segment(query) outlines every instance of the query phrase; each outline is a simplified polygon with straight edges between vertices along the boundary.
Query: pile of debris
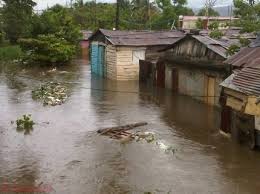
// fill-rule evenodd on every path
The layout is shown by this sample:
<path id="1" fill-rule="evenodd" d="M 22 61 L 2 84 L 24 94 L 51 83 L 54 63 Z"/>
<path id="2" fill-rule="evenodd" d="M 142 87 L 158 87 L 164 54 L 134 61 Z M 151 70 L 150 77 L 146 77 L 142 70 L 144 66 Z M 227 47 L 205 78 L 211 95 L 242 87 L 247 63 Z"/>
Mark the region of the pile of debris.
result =
<path id="1" fill-rule="evenodd" d="M 165 153 L 169 153 L 171 152 L 174 154 L 176 150 L 175 150 L 173 146 L 169 145 L 165 145 L 162 141 L 158 141 L 155 137 L 155 134 L 152 132 L 143 132 L 139 131 L 135 132 L 130 132 L 131 129 L 142 126 L 147 125 L 147 123 L 145 122 L 139 122 L 141 123 L 137 123 L 126 125 L 114 127 L 112 127 L 100 129 L 97 131 L 100 135 L 104 135 L 110 137 L 110 138 L 119 140 L 122 143 L 126 143 L 130 142 L 134 140 L 137 142 L 141 141 L 145 141 L 148 143 L 155 143 L 160 149 L 164 150 Z"/>
<path id="2" fill-rule="evenodd" d="M 32 98 L 34 99 L 41 100 L 43 103 L 43 105 L 49 105 L 54 106 L 63 104 L 66 100 L 68 96 L 67 94 L 68 92 L 68 88 L 60 83 L 54 82 L 48 82 L 44 84 L 32 91 Z"/>

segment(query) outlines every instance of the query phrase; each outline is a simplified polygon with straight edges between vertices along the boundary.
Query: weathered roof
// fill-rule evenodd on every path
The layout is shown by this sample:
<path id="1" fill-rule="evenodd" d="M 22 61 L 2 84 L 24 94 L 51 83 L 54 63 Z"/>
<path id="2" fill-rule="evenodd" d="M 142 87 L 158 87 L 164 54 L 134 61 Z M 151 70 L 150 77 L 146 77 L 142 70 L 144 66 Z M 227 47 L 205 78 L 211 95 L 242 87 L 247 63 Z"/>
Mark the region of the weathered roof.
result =
<path id="1" fill-rule="evenodd" d="M 240 72 L 235 75 L 232 81 L 233 84 L 242 91 L 250 95 L 260 96 L 260 66 L 259 68 L 245 67 L 247 68 L 243 68 Z"/>
<path id="2" fill-rule="evenodd" d="M 248 47 L 244 48 L 239 52 L 224 62 L 233 65 L 231 66 L 238 67 L 260 67 L 260 38 L 258 38 Z"/>
<path id="3" fill-rule="evenodd" d="M 91 39 L 93 39 L 94 38 L 96 34 L 101 33 L 104 35 L 111 44 L 121 46 L 144 46 L 163 45 L 168 45 L 172 44 L 184 36 L 184 33 L 180 31 L 175 30 L 167 31 L 124 31 L 114 30 L 116 31 L 111 30 L 99 29 L 96 33 L 92 35 Z"/>

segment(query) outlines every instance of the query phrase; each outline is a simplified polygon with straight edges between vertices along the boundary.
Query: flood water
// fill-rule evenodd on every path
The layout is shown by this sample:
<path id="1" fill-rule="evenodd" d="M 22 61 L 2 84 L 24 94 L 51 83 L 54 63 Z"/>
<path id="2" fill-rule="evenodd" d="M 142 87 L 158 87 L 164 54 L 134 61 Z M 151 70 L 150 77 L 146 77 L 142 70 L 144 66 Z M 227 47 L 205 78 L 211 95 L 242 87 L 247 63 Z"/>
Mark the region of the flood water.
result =
<path id="1" fill-rule="evenodd" d="M 60 68 L 53 72 L 46 72 L 50 69 L 36 67 L 32 68 L 20 68 L 2 65 L 0 69 L 0 185 L 6 182 L 10 184 L 36 186 L 44 184 L 50 185 L 53 189 L 50 193 L 67 194 L 122 194 L 126 193 L 142 194 L 146 192 L 168 194 L 210 194 L 255 194 L 260 193 L 260 156 L 259 152 L 250 151 L 247 147 L 238 144 L 230 139 L 219 134 L 218 130 L 219 122 L 218 111 L 189 97 L 172 95 L 174 94 L 161 90 L 151 90 L 135 82 L 117 82 L 105 80 L 91 75 L 89 66 L 83 61 L 76 61 L 71 65 Z M 157 140 L 167 145 L 173 146 L 175 150 L 174 154 L 167 153 L 154 143 L 140 142 L 130 142 L 124 145 L 118 141 L 97 134 L 96 130 L 100 128 L 138 122 L 145 121 L 149 124 L 138 129 L 154 132 Z M 70 95 L 65 104 L 53 107 L 45 106 L 31 98 L 31 90 L 43 82 L 49 80 L 64 82 L 69 85 Z M 30 135 L 25 135 L 16 131 L 16 126 L 10 123 L 24 114 L 32 114 L 33 120 L 37 123 Z"/>

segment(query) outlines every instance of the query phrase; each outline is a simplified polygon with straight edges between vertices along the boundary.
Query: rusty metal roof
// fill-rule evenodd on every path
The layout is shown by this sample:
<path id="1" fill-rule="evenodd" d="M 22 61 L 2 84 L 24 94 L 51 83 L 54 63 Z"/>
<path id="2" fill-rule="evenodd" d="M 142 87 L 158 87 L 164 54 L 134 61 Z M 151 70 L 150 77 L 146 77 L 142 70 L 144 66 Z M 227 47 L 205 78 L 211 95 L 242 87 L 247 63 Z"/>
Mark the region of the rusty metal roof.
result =
<path id="1" fill-rule="evenodd" d="M 247 67 L 245 68 L 244 68 L 239 72 L 235 75 L 232 81 L 233 84 L 242 91 L 250 95 L 260 96 L 260 67 L 257 68 Z"/>
<path id="2" fill-rule="evenodd" d="M 124 31 L 114 30 L 116 31 L 111 30 L 99 29 L 91 38 L 92 40 L 97 33 L 101 33 L 108 39 L 111 44 L 121 46 L 145 46 L 164 45 L 169 45 L 174 43 L 184 36 L 184 33 L 180 31 L 175 30 L 167 31 Z"/>
<path id="3" fill-rule="evenodd" d="M 255 48 L 250 47 L 246 47 L 246 48 L 241 49 L 241 51 L 236 54 L 235 55 L 230 57 L 229 59 L 224 62 L 229 64 L 233 65 L 232 66 L 241 68 L 244 67 L 253 67 L 260 66 L 260 47 L 253 47 Z"/>
<path id="4" fill-rule="evenodd" d="M 221 41 L 213 39 L 208 36 L 196 35 L 192 35 L 192 37 L 199 41 L 203 44 L 209 49 L 225 58 L 227 58 L 227 56 L 226 52 L 228 47 L 228 43 L 226 42 Z"/>

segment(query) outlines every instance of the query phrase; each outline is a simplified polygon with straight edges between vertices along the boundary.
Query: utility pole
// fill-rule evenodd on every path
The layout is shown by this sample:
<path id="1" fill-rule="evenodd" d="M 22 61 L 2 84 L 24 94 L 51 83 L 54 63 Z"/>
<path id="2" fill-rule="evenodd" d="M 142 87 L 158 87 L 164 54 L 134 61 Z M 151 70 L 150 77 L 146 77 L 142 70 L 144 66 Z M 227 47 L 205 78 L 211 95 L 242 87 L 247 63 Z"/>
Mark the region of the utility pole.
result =
<path id="1" fill-rule="evenodd" d="M 117 0 L 116 5 L 116 15 L 115 26 L 116 30 L 119 30 L 119 24 L 120 20 L 119 22 L 120 12 L 120 6 L 119 1 L 121 0 Z"/>

